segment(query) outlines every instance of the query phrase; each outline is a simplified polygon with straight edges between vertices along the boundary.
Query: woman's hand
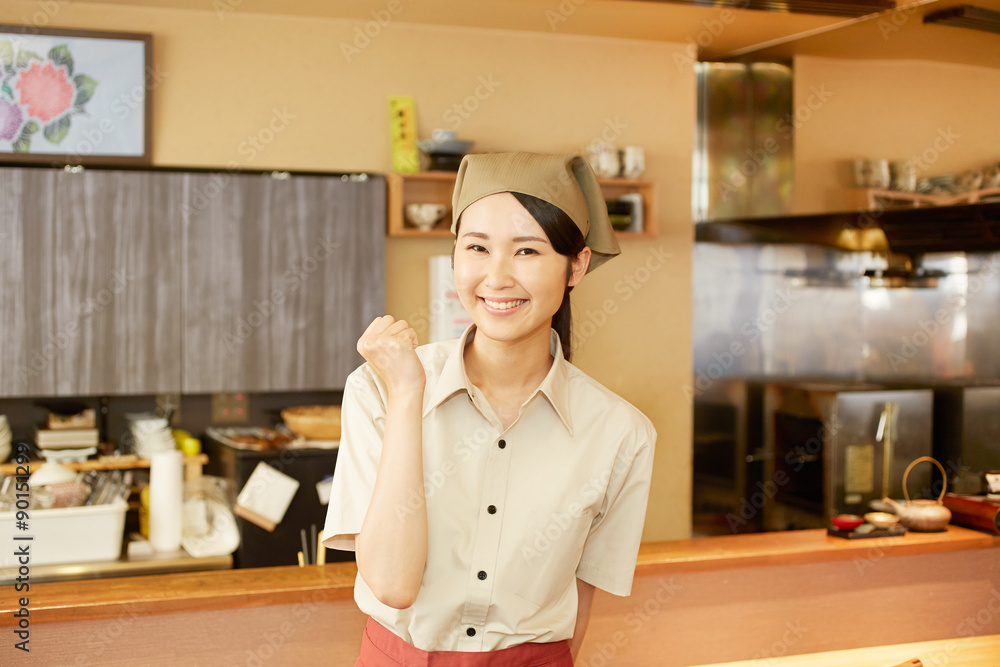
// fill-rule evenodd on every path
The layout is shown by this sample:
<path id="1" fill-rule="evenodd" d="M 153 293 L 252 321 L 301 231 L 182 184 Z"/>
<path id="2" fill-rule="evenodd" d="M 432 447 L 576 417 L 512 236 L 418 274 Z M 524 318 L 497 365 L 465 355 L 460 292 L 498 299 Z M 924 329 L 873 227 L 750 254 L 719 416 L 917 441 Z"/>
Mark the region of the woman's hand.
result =
<path id="1" fill-rule="evenodd" d="M 358 341 L 357 348 L 359 352 L 382 379 L 391 394 L 410 391 L 422 394 L 426 381 L 423 367 L 415 351 L 418 342 L 415 330 L 407 324 L 405 320 L 395 320 L 390 314 L 374 319 Z"/>

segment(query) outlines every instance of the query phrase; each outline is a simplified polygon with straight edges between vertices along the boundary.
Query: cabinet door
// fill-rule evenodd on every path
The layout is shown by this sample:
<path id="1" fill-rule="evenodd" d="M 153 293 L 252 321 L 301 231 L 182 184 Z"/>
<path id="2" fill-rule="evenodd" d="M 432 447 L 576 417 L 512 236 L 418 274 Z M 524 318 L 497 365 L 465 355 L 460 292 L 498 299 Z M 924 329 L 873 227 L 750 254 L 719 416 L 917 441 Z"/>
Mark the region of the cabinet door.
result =
<path id="1" fill-rule="evenodd" d="M 355 182 L 334 177 L 297 176 L 283 181 L 273 181 L 266 191 L 263 226 L 267 231 L 270 299 L 274 304 L 274 316 L 269 319 L 269 389 L 278 391 L 343 388 L 347 375 L 363 361 L 356 349 L 357 340 L 372 320 L 384 312 L 385 180 L 380 177 Z"/>
<path id="2" fill-rule="evenodd" d="M 90 170 L 78 174 L 46 169 L 4 169 L 3 253 L 3 303 L 0 319 L 3 343 L 0 353 L 0 394 L 10 396 L 135 394 L 179 391 L 180 318 L 180 253 L 179 178 L 171 174 Z"/>
<path id="3" fill-rule="evenodd" d="M 361 362 L 354 345 L 366 326 L 384 307 L 384 252 L 385 180 L 379 176 L 362 181 L 323 176 L 295 176 L 283 181 L 257 175 L 191 174 L 185 193 L 185 296 L 184 391 L 189 393 L 223 391 L 288 391 L 342 388 L 348 373 Z"/>
<path id="4" fill-rule="evenodd" d="M 261 390 L 267 387 L 266 362 L 269 330 L 252 314 L 255 299 L 266 293 L 268 274 L 264 253 L 267 244 L 259 224 L 263 190 L 270 180 L 260 176 L 232 176 L 224 174 L 185 173 L 182 202 L 182 218 L 184 259 L 183 367 L 183 392 L 202 393 L 231 390 Z"/>

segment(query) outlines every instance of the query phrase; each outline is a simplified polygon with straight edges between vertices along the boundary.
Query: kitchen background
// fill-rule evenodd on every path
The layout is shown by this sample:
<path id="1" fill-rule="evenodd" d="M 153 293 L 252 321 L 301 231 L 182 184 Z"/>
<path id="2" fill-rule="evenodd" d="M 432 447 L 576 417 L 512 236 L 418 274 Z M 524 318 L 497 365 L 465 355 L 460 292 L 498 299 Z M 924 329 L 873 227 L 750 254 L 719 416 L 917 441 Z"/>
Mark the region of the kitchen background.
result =
<path id="1" fill-rule="evenodd" d="M 651 416 L 659 437 L 644 540 L 685 538 L 691 532 L 692 480 L 693 284 L 711 266 L 695 248 L 692 214 L 692 161 L 696 123 L 696 84 L 689 37 L 701 34 L 705 15 L 679 8 L 674 22 L 653 2 L 584 3 L 552 25 L 541 3 L 496 2 L 486 21 L 440 1 L 427 11 L 405 3 L 400 20 L 384 28 L 356 53 L 346 56 L 340 45 L 353 41 L 371 6 L 346 2 L 340 10 L 295 2 L 276 15 L 257 3 L 55 2 L 50 16 L 40 3 L 11 0 L 0 7 L 0 22 L 27 23 L 39 12 L 48 26 L 154 33 L 153 162 L 158 166 L 342 172 L 389 172 L 390 153 L 385 110 L 389 94 L 414 94 L 420 137 L 441 126 L 476 141 L 475 150 L 579 151 L 596 138 L 646 148 L 647 177 L 659 186 L 659 238 L 623 241 L 623 255 L 573 292 L 577 321 L 585 321 L 611 299 L 619 308 L 579 346 L 575 362 Z M 892 48 L 913 43 L 906 33 L 922 27 L 902 21 L 903 29 L 884 36 L 875 24 L 830 48 L 794 57 L 794 211 L 815 212 L 845 209 L 851 159 L 860 156 L 911 157 L 931 148 L 942 130 L 956 137 L 933 161 L 931 173 L 958 172 L 998 160 L 1000 129 L 986 110 L 1000 104 L 1000 72 L 980 37 L 951 36 L 941 27 L 928 42 L 964 43 L 951 62 L 931 62 L 914 50 L 895 61 Z M 427 335 L 427 280 L 428 258 L 451 250 L 447 240 L 386 239 L 385 311 L 416 322 L 420 336 Z M 276 112 L 288 118 L 287 126 L 259 150 L 247 150 L 247 139 L 266 127 Z M 914 331 L 925 312 L 903 303 L 891 317 L 901 330 Z M 207 396 L 183 397 L 182 414 L 204 414 Z M 263 416 L 276 399 L 251 396 L 252 416 Z M 125 412 L 143 398 L 111 398 L 114 412 Z M 1 400 L 0 414 L 23 406 L 24 402 Z M 666 255 L 670 260 L 649 271 L 647 261 Z M 416 19 L 450 25 L 406 23 L 410 11 Z M 742 31 L 738 20 L 727 29 L 731 35 Z M 796 260 L 780 251 L 775 261 Z M 630 32 L 621 25 L 647 26 Z"/>

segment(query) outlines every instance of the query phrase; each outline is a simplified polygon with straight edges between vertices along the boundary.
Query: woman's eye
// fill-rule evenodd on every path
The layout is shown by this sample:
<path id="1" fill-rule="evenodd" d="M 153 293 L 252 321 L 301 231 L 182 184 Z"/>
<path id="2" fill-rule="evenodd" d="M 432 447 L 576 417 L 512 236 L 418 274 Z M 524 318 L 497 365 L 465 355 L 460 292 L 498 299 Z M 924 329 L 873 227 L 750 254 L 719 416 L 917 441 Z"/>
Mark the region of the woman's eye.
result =
<path id="1" fill-rule="evenodd" d="M 522 248 L 515 254 L 522 254 L 526 255 L 531 254 L 538 254 L 536 250 L 532 248 Z"/>
<path id="2" fill-rule="evenodd" d="M 486 250 L 483 246 L 475 244 L 470 245 L 466 248 L 474 252 L 485 252 Z"/>

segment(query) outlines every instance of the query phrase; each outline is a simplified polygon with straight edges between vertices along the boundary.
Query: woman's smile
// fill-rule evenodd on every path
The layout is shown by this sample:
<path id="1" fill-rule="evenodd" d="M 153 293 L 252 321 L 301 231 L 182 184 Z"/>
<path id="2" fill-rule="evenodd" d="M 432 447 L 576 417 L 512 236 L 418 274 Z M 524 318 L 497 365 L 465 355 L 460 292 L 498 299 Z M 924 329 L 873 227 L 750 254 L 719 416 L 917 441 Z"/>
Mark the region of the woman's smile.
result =
<path id="1" fill-rule="evenodd" d="M 504 298 L 500 299 L 485 297 L 479 297 L 479 301 L 485 305 L 488 312 L 499 315 L 506 315 L 511 314 L 520 308 L 523 304 L 527 303 L 528 299 L 516 299 Z"/>

